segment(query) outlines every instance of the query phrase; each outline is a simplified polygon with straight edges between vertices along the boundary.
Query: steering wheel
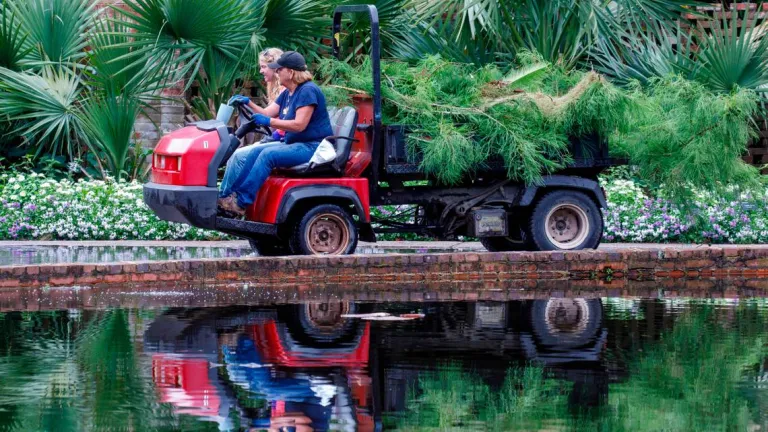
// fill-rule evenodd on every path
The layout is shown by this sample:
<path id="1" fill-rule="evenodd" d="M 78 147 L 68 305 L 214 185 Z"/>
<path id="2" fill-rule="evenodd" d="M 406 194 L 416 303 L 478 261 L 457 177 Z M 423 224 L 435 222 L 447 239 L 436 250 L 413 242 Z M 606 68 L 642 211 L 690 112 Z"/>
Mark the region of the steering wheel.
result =
<path id="1" fill-rule="evenodd" d="M 238 104 L 238 111 L 241 116 L 245 120 L 234 134 L 239 138 L 241 138 L 247 134 L 252 132 L 256 132 L 268 136 L 272 136 L 272 131 L 267 127 L 262 125 L 258 125 L 252 122 L 252 118 L 254 113 L 246 104 Z"/>

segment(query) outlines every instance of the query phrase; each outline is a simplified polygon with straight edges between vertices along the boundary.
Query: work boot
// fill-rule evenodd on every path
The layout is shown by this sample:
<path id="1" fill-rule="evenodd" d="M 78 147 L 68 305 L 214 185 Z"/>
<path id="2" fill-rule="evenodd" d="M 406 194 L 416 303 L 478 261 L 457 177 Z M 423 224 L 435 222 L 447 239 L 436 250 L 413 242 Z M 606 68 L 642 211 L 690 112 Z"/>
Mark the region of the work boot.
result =
<path id="1" fill-rule="evenodd" d="M 219 208 L 227 212 L 240 217 L 244 216 L 246 211 L 238 205 L 235 194 L 234 193 L 224 198 L 219 198 L 217 202 Z"/>

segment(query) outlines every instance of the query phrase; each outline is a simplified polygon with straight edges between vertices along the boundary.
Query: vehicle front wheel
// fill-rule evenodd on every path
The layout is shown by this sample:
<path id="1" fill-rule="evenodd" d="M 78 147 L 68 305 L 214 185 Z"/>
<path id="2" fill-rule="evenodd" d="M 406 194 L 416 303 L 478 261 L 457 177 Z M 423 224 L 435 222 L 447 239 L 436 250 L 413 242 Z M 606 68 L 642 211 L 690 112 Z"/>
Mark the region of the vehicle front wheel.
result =
<path id="1" fill-rule="evenodd" d="M 290 240 L 290 245 L 293 252 L 300 255 L 344 255 L 354 253 L 358 242 L 358 231 L 352 216 L 342 208 L 336 205 L 324 204 L 312 208 L 304 215 L 296 226 Z"/>
<path id="2" fill-rule="evenodd" d="M 574 250 L 595 248 L 599 245 L 603 228 L 603 217 L 596 203 L 586 195 L 580 192 L 567 190 L 559 190 L 544 195 L 537 203 L 531 217 L 530 226 L 531 240 L 536 248 L 543 251 L 554 250 Z"/>

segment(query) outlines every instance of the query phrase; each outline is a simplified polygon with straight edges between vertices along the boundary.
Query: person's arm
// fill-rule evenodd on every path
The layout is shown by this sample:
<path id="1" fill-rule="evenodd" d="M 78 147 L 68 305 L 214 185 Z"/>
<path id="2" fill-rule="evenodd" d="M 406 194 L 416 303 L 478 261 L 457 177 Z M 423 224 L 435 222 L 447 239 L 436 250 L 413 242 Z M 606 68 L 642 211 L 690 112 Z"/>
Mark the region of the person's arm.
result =
<path id="1" fill-rule="evenodd" d="M 297 109 L 296 112 L 295 119 L 291 120 L 283 120 L 276 118 L 271 119 L 269 126 L 283 130 L 287 132 L 301 132 L 305 130 L 310 120 L 315 109 L 315 105 L 308 105 Z M 279 112 L 276 111 L 272 117 L 276 117 Z"/>
<path id="2" fill-rule="evenodd" d="M 248 107 L 254 111 L 254 113 L 261 114 L 270 117 L 276 117 L 279 113 L 279 106 L 274 102 L 270 103 L 266 108 L 262 108 L 257 105 L 253 102 L 249 100 Z"/>

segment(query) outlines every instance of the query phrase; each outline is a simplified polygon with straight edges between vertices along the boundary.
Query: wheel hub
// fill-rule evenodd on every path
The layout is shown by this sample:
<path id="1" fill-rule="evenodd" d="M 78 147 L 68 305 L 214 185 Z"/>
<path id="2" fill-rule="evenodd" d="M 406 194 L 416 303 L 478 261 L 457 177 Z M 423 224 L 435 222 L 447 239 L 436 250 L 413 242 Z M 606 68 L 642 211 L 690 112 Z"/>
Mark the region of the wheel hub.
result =
<path id="1" fill-rule="evenodd" d="M 571 204 L 563 204 L 552 209 L 548 215 L 546 221 L 546 234 L 550 241 L 556 246 L 561 249 L 573 249 L 578 247 L 585 239 L 589 232 L 589 220 L 583 209 Z"/>
<path id="2" fill-rule="evenodd" d="M 332 214 L 319 215 L 309 224 L 308 237 L 308 243 L 315 254 L 337 254 L 341 253 L 345 250 L 350 237 L 350 234 L 346 224 L 339 216 Z"/>

